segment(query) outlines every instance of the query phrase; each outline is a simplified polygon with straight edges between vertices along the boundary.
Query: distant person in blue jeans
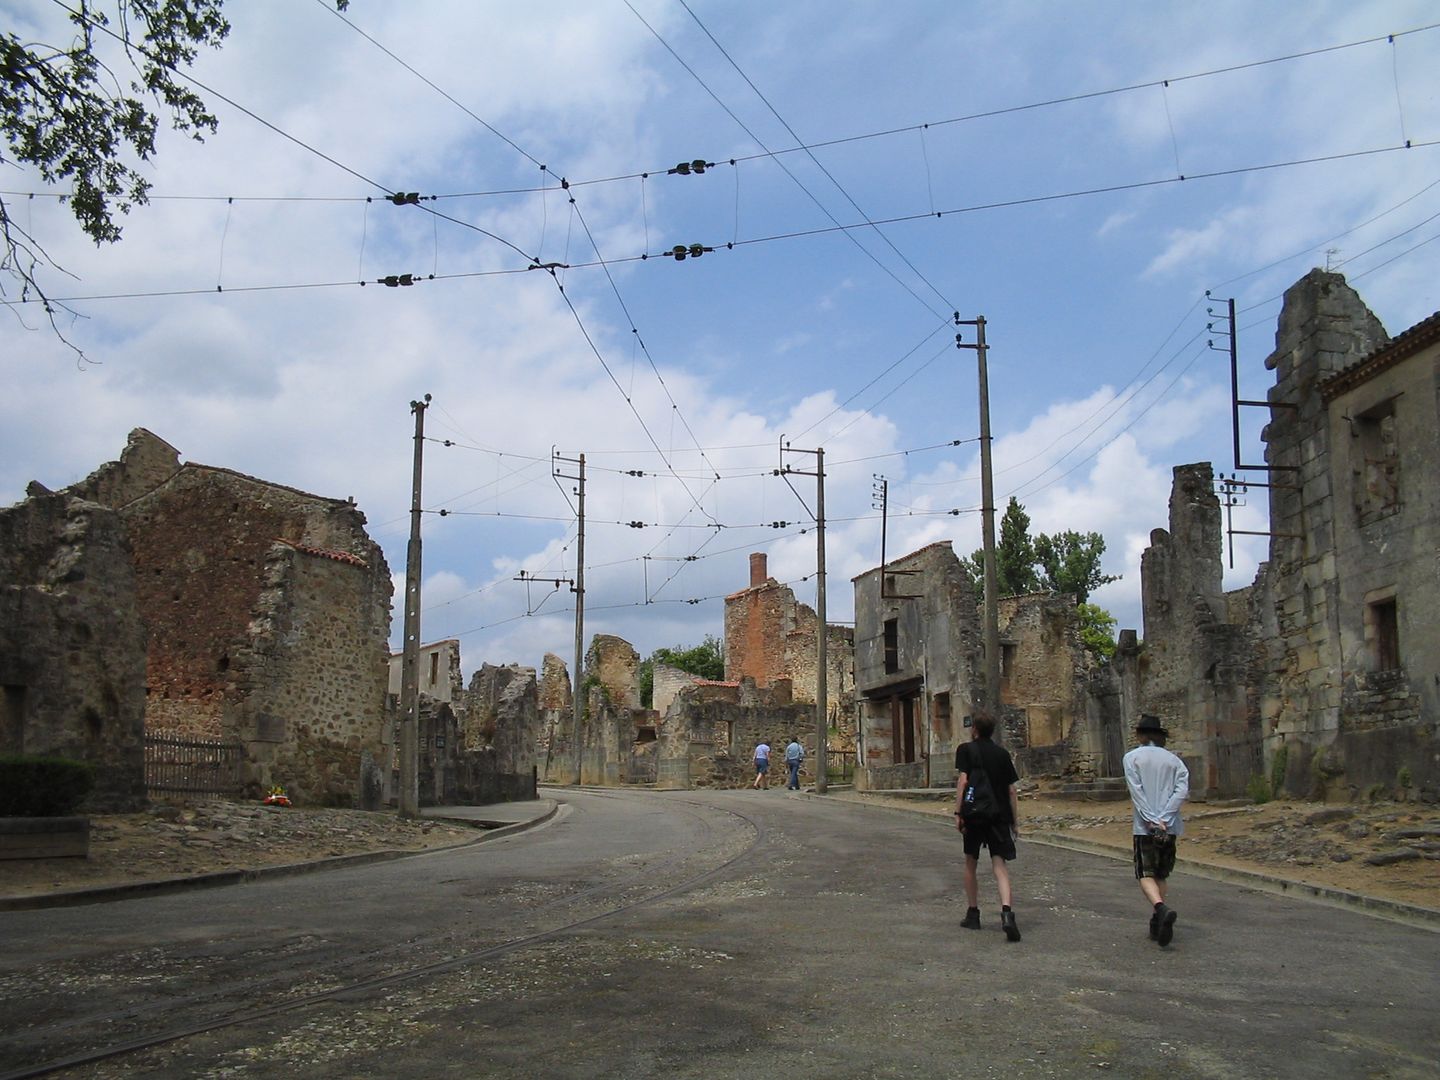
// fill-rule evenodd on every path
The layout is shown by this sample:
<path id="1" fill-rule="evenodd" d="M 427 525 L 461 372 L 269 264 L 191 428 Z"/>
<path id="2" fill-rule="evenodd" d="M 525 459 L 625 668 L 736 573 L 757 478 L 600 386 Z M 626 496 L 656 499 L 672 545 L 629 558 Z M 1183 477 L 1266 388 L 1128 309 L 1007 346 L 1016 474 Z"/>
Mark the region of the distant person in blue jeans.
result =
<path id="1" fill-rule="evenodd" d="M 787 789 L 800 791 L 799 772 L 805 756 L 803 748 L 796 737 L 793 735 L 786 749 L 785 760 L 789 774 L 788 778 Z"/>

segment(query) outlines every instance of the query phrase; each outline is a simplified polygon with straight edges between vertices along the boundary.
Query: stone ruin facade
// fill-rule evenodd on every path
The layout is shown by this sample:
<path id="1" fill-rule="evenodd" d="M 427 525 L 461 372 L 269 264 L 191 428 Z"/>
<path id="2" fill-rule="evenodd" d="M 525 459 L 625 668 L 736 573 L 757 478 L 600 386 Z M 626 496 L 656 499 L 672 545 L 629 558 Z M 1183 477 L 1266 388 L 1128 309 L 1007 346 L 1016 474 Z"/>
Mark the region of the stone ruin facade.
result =
<path id="1" fill-rule="evenodd" d="M 1356 798 L 1385 794 L 1433 801 L 1440 797 L 1440 580 L 1440 312 L 1392 339 L 1341 275 L 1315 269 L 1287 291 L 1268 368 L 1276 372 L 1265 439 L 1271 530 L 1268 559 L 1249 588 L 1223 593 L 1220 587 L 1221 511 L 1208 464 L 1177 468 L 1169 532 L 1157 530 L 1144 562 L 1145 642 L 1132 656 L 1137 710 L 1160 714 L 1205 791 L 1235 795 L 1257 776 L 1296 796 Z"/>
<path id="2" fill-rule="evenodd" d="M 391 583 L 383 553 L 364 531 L 364 515 L 348 500 L 329 499 L 220 468 L 180 462 L 177 450 L 146 430 L 132 431 L 122 456 L 56 496 L 109 507 L 128 541 L 134 612 L 149 634 L 143 680 L 144 732 L 218 739 L 242 744 L 245 793 L 252 798 L 278 782 L 298 801 L 352 806 L 360 798 L 362 766 L 375 769 L 382 745 Z M 45 492 L 32 485 L 32 500 Z"/>
<path id="3" fill-rule="evenodd" d="M 28 499 L 0 511 L 0 753 L 66 757 L 92 763 L 97 781 L 86 807 L 94 812 L 129 812 L 145 805 L 144 741 L 146 631 L 139 615 L 129 541 L 120 515 L 110 507 L 71 495 L 46 492 L 34 485 Z"/>
<path id="4" fill-rule="evenodd" d="M 538 743 L 537 681 L 534 669 L 515 664 L 499 666 L 486 663 L 472 675 L 470 686 L 449 702 L 423 693 L 419 696 L 418 759 L 418 801 L 421 806 L 472 805 L 537 798 L 536 748 Z M 385 737 L 390 780 L 382 798 L 396 802 L 399 785 L 397 741 L 400 735 L 398 696 L 390 696 L 392 721 Z"/>
<path id="5" fill-rule="evenodd" d="M 657 787 L 671 789 L 748 787 L 755 777 L 753 748 L 764 739 L 772 748 L 771 784 L 778 786 L 785 784 L 784 747 L 792 736 L 798 737 L 807 754 L 801 772 L 802 785 L 815 777 L 815 704 L 792 701 L 788 683 L 782 680 L 770 687 L 759 687 L 748 676 L 736 682 L 693 679 L 674 694 L 659 725 Z"/>
<path id="6" fill-rule="evenodd" d="M 948 541 L 941 540 L 855 577 L 855 677 L 859 763 L 856 785 L 873 790 L 926 787 L 954 782 L 954 752 L 959 743 L 969 739 L 968 722 L 976 704 L 983 700 L 980 621 L 974 591 Z"/>
<path id="7" fill-rule="evenodd" d="M 455 639 L 447 639 L 420 646 L 418 652 L 418 675 L 417 688 L 420 693 L 438 702 L 445 702 L 459 708 L 465 688 L 461 663 L 460 642 Z M 390 653 L 388 676 L 388 693 L 397 697 L 403 692 L 403 652 Z"/>
<path id="8" fill-rule="evenodd" d="M 768 577 L 768 561 L 765 553 L 750 554 L 750 582 L 748 587 L 725 598 L 724 627 L 725 657 L 725 681 L 735 682 L 748 677 L 761 689 L 788 680 L 795 702 L 815 704 L 817 692 L 818 635 L 819 621 L 814 609 L 798 602 L 792 589 Z M 827 700 L 833 721 L 849 712 L 841 703 L 853 691 L 854 632 L 849 628 L 831 624 L 827 629 Z"/>
<path id="9" fill-rule="evenodd" d="M 970 717 L 985 699 L 982 620 L 977 594 L 948 541 L 942 540 L 855 577 L 857 721 L 864 755 L 857 782 L 870 790 L 947 786 L 955 782 L 954 753 L 959 744 L 971 738 Z M 1103 668 L 1083 645 L 1074 596 L 1038 593 L 999 598 L 997 606 L 1001 652 L 997 738 L 1010 750 L 1023 776 L 1050 775 L 1083 781 L 1119 773 L 1121 749 L 1119 695 L 1107 685 Z"/>
<path id="10" fill-rule="evenodd" d="M 1008 745 L 1023 776 L 1045 775 L 1087 780 L 1121 774 L 1122 725 L 1118 711 L 1106 706 L 1102 665 L 1083 644 L 1076 597 L 1069 594 L 1035 593 L 997 599 L 1001 651 L 1000 718 Z"/>
<path id="11" fill-rule="evenodd" d="M 538 727 L 536 754 L 540 777 L 546 783 L 577 783 L 579 778 L 577 745 L 573 709 L 573 689 L 568 670 L 563 660 L 554 653 L 544 655 L 537 691 Z"/>
<path id="12" fill-rule="evenodd" d="M 1265 613 L 1253 588 L 1226 595 L 1222 588 L 1222 512 L 1209 462 L 1176 467 L 1169 509 L 1169 529 L 1154 529 L 1141 563 L 1144 646 L 1138 649 L 1131 636 L 1123 640 L 1114 660 L 1115 677 L 1126 687 L 1125 698 L 1136 703 L 1126 727 L 1132 727 L 1141 711 L 1159 716 L 1171 734 L 1167 746 L 1183 757 L 1190 771 L 1192 792 L 1198 794 L 1240 794 L 1264 766 L 1256 699 Z"/>

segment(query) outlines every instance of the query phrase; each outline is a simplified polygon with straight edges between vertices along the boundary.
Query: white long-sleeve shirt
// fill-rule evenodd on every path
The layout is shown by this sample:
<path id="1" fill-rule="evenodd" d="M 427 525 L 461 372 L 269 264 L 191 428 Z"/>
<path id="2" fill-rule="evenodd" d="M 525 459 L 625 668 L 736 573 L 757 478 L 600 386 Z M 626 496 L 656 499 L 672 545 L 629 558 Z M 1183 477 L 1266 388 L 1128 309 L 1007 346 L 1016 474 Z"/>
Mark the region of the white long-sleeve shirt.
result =
<path id="1" fill-rule="evenodd" d="M 1165 748 L 1153 745 L 1143 745 L 1128 752 L 1123 759 L 1125 777 L 1134 809 L 1133 835 L 1147 835 L 1151 822 L 1163 822 L 1170 834 L 1177 837 L 1184 834 L 1180 809 L 1188 796 L 1188 770 L 1180 758 Z"/>

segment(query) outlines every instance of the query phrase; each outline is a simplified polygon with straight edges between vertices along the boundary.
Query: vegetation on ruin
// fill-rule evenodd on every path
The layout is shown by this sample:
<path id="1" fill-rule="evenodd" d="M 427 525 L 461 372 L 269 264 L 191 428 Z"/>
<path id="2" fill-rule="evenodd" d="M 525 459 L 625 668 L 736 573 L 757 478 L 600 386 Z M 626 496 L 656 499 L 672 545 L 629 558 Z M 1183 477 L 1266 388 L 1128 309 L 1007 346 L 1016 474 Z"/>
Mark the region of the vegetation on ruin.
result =
<path id="1" fill-rule="evenodd" d="M 55 817 L 72 815 L 77 811 L 94 786 L 94 767 L 89 763 L 60 758 L 16 755 L 0 755 L 0 817 Z"/>
<path id="2" fill-rule="evenodd" d="M 1099 532 L 1082 533 L 1070 530 L 1030 538 L 1030 518 L 1016 498 L 1012 496 L 1002 517 L 996 548 L 996 570 L 999 595 L 1018 595 L 1044 591 L 1075 596 L 1079 609 L 1080 633 L 1084 646 L 1103 664 L 1114 655 L 1116 619 L 1105 609 L 1088 601 L 1092 591 L 1120 577 L 1101 572 L 1101 561 L 1107 545 Z M 983 587 L 983 550 L 977 550 L 969 557 L 960 557 L 960 565 L 979 593 Z"/>
<path id="3" fill-rule="evenodd" d="M 69 184 L 67 200 L 79 227 L 98 244 L 118 242 L 122 231 L 115 218 L 146 202 L 150 184 L 136 166 L 153 158 L 161 114 L 168 114 L 172 127 L 200 141 L 219 124 L 185 74 L 202 49 L 219 49 L 229 31 L 221 0 L 76 0 L 68 16 L 75 30 L 67 43 L 23 42 L 14 32 L 0 32 L 0 127 L 8 147 L 8 160 L 34 167 L 45 184 Z M 56 308 L 49 300 L 36 274 L 50 261 L 43 243 L 10 214 L 0 198 L 0 233 L 4 242 L 0 271 L 18 283 L 21 298 L 39 297 L 57 335 Z M 336 0 L 337 10 L 345 10 L 349 0 Z"/>
<path id="4" fill-rule="evenodd" d="M 1120 577 L 1101 572 L 1101 560 L 1107 547 L 1101 533 L 1067 530 L 1053 534 L 1040 534 L 1032 539 L 1029 532 L 1031 519 L 1017 499 L 1012 496 L 1002 517 L 996 547 L 996 570 L 999 595 L 1016 595 L 1044 591 L 1075 595 L 1078 604 L 1086 604 L 1092 591 Z M 983 550 L 978 549 L 969 557 L 960 557 L 962 568 L 978 588 L 983 582 Z"/>
<path id="5" fill-rule="evenodd" d="M 658 662 L 687 672 L 701 678 L 716 680 L 723 679 L 725 667 L 724 643 L 713 635 L 707 634 L 700 645 L 690 647 L 658 648 L 640 664 L 638 672 L 642 708 L 653 708 L 654 674 L 654 665 Z"/>

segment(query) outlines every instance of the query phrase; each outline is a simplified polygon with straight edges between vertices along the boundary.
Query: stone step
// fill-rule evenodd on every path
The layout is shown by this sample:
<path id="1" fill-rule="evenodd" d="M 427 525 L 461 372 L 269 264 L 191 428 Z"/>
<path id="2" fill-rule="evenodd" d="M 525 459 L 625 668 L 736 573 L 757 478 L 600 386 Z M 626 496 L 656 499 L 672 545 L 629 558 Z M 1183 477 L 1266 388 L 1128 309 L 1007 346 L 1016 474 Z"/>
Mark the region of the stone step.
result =
<path id="1" fill-rule="evenodd" d="M 1128 798 L 1128 790 L 1123 777 L 1102 777 L 1087 781 L 1073 781 L 1064 783 L 1056 790 L 1050 793 L 1054 798 L 1090 801 L 1121 801 Z"/>

